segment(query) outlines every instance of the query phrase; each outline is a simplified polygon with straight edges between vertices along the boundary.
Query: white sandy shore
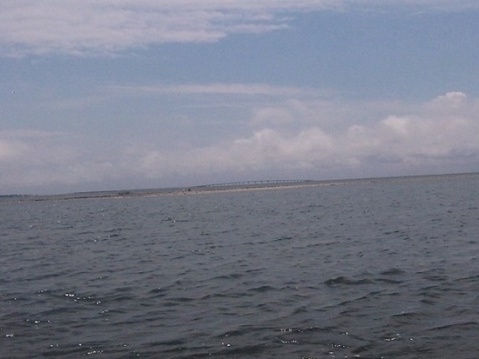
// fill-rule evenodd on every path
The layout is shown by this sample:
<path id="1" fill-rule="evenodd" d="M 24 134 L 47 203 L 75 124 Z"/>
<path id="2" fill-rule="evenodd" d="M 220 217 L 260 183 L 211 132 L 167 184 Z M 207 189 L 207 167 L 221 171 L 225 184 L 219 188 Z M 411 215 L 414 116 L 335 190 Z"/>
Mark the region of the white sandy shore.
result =
<path id="1" fill-rule="evenodd" d="M 34 195 L 0 196 L 3 203 L 9 202 L 26 201 L 64 200 L 79 199 L 116 199 L 139 197 L 154 197 L 188 195 L 200 195 L 216 193 L 228 193 L 257 191 L 319 187 L 345 185 L 353 183 L 378 183 L 379 181 L 383 183 L 394 181 L 419 181 L 432 180 L 446 176 L 451 177 L 464 178 L 475 177 L 479 175 L 478 173 L 460 173 L 456 174 L 432 175 L 379 178 L 370 178 L 327 180 L 313 181 L 279 182 L 271 181 L 271 183 L 265 182 L 261 183 L 213 185 L 197 186 L 182 188 L 166 188 L 135 190 L 116 190 L 92 192 L 85 192 L 51 195 Z"/>

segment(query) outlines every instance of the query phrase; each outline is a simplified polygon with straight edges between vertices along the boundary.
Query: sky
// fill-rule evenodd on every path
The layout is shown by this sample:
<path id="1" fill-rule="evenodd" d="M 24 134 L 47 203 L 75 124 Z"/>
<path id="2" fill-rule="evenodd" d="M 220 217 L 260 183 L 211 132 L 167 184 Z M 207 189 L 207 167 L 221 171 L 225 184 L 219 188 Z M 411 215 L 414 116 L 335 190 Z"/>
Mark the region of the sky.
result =
<path id="1" fill-rule="evenodd" d="M 85 191 L 189 186 L 248 180 L 289 179 L 317 180 L 471 172 L 479 171 L 479 2 L 475 0 L 99 0 L 3 0 L 0 4 L 0 194 L 49 194 Z"/>

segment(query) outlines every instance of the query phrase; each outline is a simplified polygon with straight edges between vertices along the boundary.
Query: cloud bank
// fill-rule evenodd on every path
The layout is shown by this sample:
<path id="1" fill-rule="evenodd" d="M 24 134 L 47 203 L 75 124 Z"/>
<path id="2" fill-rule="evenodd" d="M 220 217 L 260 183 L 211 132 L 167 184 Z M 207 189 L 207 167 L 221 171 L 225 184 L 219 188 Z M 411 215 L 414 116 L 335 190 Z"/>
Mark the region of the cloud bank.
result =
<path id="1" fill-rule="evenodd" d="M 85 145 L 89 140 L 67 134 L 38 131 L 18 131 L 0 132 L 0 186 L 11 194 L 34 185 L 41 192 L 58 192 L 70 188 L 103 189 L 157 184 L 161 186 L 192 185 L 241 179 L 296 178 L 313 179 L 479 171 L 479 143 L 476 138 L 479 131 L 479 99 L 469 97 L 461 92 L 450 92 L 421 104 L 396 105 L 397 112 L 376 116 L 384 111 L 381 103 L 349 103 L 321 100 L 286 100 L 277 106 L 263 105 L 254 109 L 249 120 L 250 134 L 200 147 L 163 148 L 160 144 L 131 142 L 125 145 L 118 143 L 110 144 L 109 149 L 97 152 L 95 144 Z M 365 122 L 364 117 L 368 112 L 370 117 Z"/>

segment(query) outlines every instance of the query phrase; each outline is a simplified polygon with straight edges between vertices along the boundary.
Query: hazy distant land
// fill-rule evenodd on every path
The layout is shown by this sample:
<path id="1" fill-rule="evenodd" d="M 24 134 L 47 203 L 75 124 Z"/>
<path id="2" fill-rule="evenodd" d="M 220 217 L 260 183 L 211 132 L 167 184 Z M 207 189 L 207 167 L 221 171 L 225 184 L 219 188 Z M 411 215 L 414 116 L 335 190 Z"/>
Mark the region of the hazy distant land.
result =
<path id="1" fill-rule="evenodd" d="M 345 185 L 349 183 L 387 181 L 412 181 L 431 180 L 445 176 L 452 177 L 458 177 L 477 176 L 479 173 L 461 173 L 459 174 L 427 175 L 373 178 L 346 179 L 324 180 L 276 180 L 246 181 L 223 183 L 184 187 L 180 187 L 148 189 L 114 190 L 102 191 L 80 192 L 50 195 L 0 195 L 0 201 L 11 201 L 32 200 L 36 201 L 55 200 L 90 199 L 91 198 L 117 198 L 140 197 L 150 197 L 180 195 L 194 195 L 212 193 L 249 191 L 304 187 Z"/>

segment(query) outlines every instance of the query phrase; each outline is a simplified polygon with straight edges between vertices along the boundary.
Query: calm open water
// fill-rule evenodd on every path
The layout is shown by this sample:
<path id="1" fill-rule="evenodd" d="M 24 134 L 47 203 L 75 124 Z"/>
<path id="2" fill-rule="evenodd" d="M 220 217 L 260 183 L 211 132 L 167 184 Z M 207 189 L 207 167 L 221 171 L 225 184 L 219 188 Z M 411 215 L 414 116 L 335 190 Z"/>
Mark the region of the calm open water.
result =
<path id="1" fill-rule="evenodd" d="M 479 174 L 348 182 L 327 186 L 226 193 L 210 193 L 155 197 L 0 202 L 0 358 L 203 358 L 455 358 L 479 358 Z"/>

